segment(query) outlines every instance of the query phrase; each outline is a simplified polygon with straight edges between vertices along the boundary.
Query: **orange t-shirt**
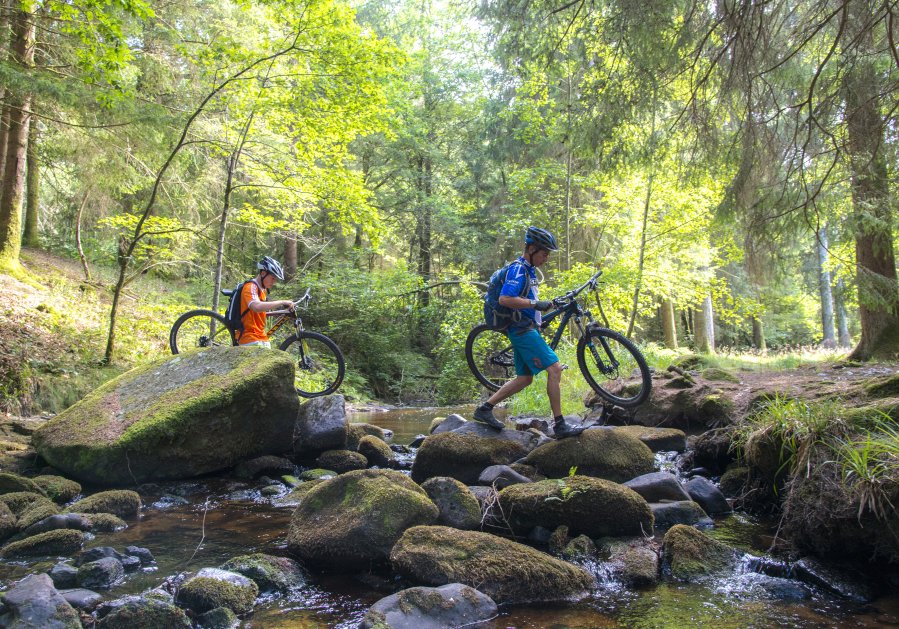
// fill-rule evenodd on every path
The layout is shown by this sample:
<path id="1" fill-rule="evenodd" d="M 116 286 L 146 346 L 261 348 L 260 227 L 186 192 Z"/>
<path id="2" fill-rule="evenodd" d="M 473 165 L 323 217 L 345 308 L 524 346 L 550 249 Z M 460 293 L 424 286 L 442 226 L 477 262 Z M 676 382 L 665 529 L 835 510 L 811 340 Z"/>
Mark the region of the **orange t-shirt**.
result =
<path id="1" fill-rule="evenodd" d="M 265 290 L 258 287 L 254 281 L 248 281 L 243 287 L 241 292 L 240 309 L 241 313 L 246 312 L 242 318 L 244 329 L 238 340 L 240 345 L 260 341 L 268 341 L 269 339 L 265 332 L 266 312 L 256 312 L 249 309 L 249 305 L 253 300 L 266 301 L 266 294 Z"/>

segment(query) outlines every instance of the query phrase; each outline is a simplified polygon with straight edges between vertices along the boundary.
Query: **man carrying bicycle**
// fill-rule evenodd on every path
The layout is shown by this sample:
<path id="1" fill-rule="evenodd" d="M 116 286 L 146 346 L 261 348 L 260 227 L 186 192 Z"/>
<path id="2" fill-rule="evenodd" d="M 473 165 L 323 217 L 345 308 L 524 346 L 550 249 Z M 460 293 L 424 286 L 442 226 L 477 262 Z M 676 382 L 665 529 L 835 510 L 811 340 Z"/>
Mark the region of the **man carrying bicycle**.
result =
<path id="1" fill-rule="evenodd" d="M 552 302 L 538 299 L 536 269 L 546 262 L 551 252 L 559 250 L 554 237 L 548 230 L 531 226 L 526 230 L 524 254 L 510 265 L 498 299 L 499 305 L 515 310 L 518 316 L 514 317 L 506 332 L 513 346 L 516 377 L 505 384 L 474 412 L 474 420 L 500 430 L 504 427 L 503 423 L 493 415 L 492 409 L 498 403 L 530 385 L 534 375 L 547 370 L 547 391 L 554 420 L 554 433 L 557 438 L 573 437 L 581 433 L 583 428 L 568 424 L 562 415 L 560 382 L 563 368 L 557 356 L 540 334 L 541 312 L 552 308 Z"/>
<path id="2" fill-rule="evenodd" d="M 266 256 L 257 264 L 258 274 L 254 278 L 244 284 L 241 290 L 240 301 L 240 307 L 242 330 L 238 330 L 238 343 L 242 346 L 259 345 L 267 348 L 271 347 L 269 339 L 265 332 L 266 313 L 274 310 L 285 309 L 294 310 L 294 304 L 291 300 L 266 301 L 267 294 L 277 281 L 283 281 L 284 277 L 283 269 L 279 262 L 270 257 Z"/>

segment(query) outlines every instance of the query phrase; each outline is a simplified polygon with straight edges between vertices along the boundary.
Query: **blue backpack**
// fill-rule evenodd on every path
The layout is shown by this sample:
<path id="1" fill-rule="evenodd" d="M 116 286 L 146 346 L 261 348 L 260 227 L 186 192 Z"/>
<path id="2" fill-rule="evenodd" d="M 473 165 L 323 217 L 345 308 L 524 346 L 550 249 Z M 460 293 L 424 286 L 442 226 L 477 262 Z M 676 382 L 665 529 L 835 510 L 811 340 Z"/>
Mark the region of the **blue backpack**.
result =
<path id="1" fill-rule="evenodd" d="M 493 273 L 488 284 L 488 288 L 484 297 L 484 316 L 486 324 L 493 329 L 504 331 L 511 325 L 520 321 L 521 317 L 520 311 L 500 305 L 499 298 L 510 268 L 516 262 L 511 262 Z M 526 281 L 519 297 L 525 297 L 529 294 L 530 284 Z"/>

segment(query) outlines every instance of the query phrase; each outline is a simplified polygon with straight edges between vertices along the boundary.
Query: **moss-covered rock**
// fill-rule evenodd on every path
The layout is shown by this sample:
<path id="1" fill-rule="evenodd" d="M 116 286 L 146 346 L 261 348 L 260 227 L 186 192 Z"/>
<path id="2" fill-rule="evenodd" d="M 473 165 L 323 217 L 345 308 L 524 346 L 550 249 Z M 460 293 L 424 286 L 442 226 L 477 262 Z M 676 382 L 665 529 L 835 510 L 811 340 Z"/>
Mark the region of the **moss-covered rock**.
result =
<path id="1" fill-rule="evenodd" d="M 589 429 L 577 437 L 553 441 L 537 448 L 528 454 L 523 463 L 532 465 L 549 478 L 567 477 L 572 467 L 577 468 L 577 475 L 598 477 L 616 482 L 623 482 L 654 470 L 654 457 L 652 451 L 636 437 L 611 429 Z"/>
<path id="2" fill-rule="evenodd" d="M 306 584 L 308 576 L 300 564 L 290 558 L 280 557 L 258 553 L 231 558 L 220 569 L 240 574 L 255 582 L 261 592 L 275 592 L 285 594 Z"/>
<path id="3" fill-rule="evenodd" d="M 486 533 L 466 531 L 440 526 L 418 526 L 407 530 L 393 548 L 389 559 L 395 571 L 419 583 L 438 585 L 449 583 L 460 583 L 477 588 L 498 603 L 528 603 L 542 601 L 570 600 L 583 595 L 593 585 L 593 577 L 582 569 L 521 544 Z"/>
<path id="4" fill-rule="evenodd" d="M 248 457 L 289 451 L 299 402 L 293 387 L 295 363 L 285 354 L 257 348 L 223 347 L 166 358 L 134 369 L 107 383 L 38 429 L 33 436 L 34 447 L 50 464 L 76 479 L 102 485 L 125 485 L 149 480 L 185 478 L 225 469 Z"/>
<path id="5" fill-rule="evenodd" d="M 358 453 L 364 456 L 367 460 L 369 466 L 388 467 L 395 459 L 393 452 L 384 440 L 371 435 L 365 435 L 360 441 L 358 447 Z"/>
<path id="6" fill-rule="evenodd" d="M 65 512 L 92 513 L 107 513 L 123 517 L 137 515 L 142 505 L 139 493 L 129 490 L 112 490 L 97 493 L 76 502 L 66 508 Z"/>
<path id="7" fill-rule="evenodd" d="M 256 598 L 259 592 L 258 588 L 253 581 L 239 574 L 222 570 L 210 568 L 204 568 L 199 573 L 182 584 L 176 595 L 175 600 L 178 605 L 199 615 L 218 607 L 225 607 L 239 614 L 247 613 L 252 610 Z"/>
<path id="8" fill-rule="evenodd" d="M 739 377 L 735 374 L 725 369 L 714 367 L 710 367 L 703 370 L 701 373 L 702 378 L 712 381 L 739 383 L 740 381 Z"/>
<path id="9" fill-rule="evenodd" d="M 137 598 L 115 607 L 112 611 L 97 622 L 97 629 L 156 629 L 164 627 L 168 629 L 190 629 L 192 625 L 184 611 L 168 602 L 151 598 Z"/>
<path id="10" fill-rule="evenodd" d="M 320 479 L 305 481 L 290 490 L 290 492 L 273 500 L 273 505 L 278 507 L 297 506 L 313 487 L 325 481 Z"/>
<path id="11" fill-rule="evenodd" d="M 69 529 L 58 529 L 36 535 L 5 545 L 0 551 L 0 557 L 6 559 L 19 557 L 71 555 L 81 549 L 84 541 L 84 535 L 81 531 Z"/>
<path id="12" fill-rule="evenodd" d="M 305 563 L 340 571 L 367 568 L 386 559 L 392 546 L 408 527 L 435 522 L 439 511 L 422 489 L 405 475 L 396 471 L 370 469 L 349 472 L 322 483 L 310 490 L 293 514 L 288 534 L 288 549 Z"/>
<path id="13" fill-rule="evenodd" d="M 870 396 L 876 398 L 899 396 L 899 374 L 892 374 L 894 375 L 872 379 L 864 385 L 865 392 Z"/>
<path id="14" fill-rule="evenodd" d="M 743 492 L 749 481 L 750 473 L 750 468 L 739 466 L 727 469 L 720 478 L 719 483 L 719 488 L 726 497 L 734 498 Z"/>
<path id="15" fill-rule="evenodd" d="M 347 449 L 353 450 L 357 450 L 359 441 L 365 436 L 372 436 L 377 438 L 386 443 L 392 439 L 393 434 L 390 430 L 368 423 L 354 423 L 349 423 L 347 439 Z"/>
<path id="16" fill-rule="evenodd" d="M 737 554 L 734 549 L 721 542 L 690 526 L 680 524 L 672 527 L 664 536 L 662 546 L 662 574 L 681 581 L 695 581 L 707 576 L 733 569 L 737 560 Z"/>
<path id="17" fill-rule="evenodd" d="M 412 479 L 420 483 L 435 476 L 446 476 L 454 478 L 467 485 L 477 484 L 481 472 L 487 467 L 512 463 L 525 455 L 527 450 L 522 444 L 512 441 L 447 432 L 434 435 L 427 438 L 419 449 L 412 467 Z"/>
<path id="18" fill-rule="evenodd" d="M 51 499 L 59 504 L 67 503 L 81 493 L 81 485 L 75 481 L 70 480 L 58 475 L 43 475 L 32 478 L 33 482 Z"/>
<path id="19" fill-rule="evenodd" d="M 233 611 L 225 607 L 218 607 L 196 616 L 196 624 L 204 629 L 237 629 L 241 625 L 240 620 Z"/>
<path id="20" fill-rule="evenodd" d="M 477 529 L 480 525 L 482 514 L 479 502 L 467 486 L 455 479 L 448 477 L 434 477 L 423 483 L 422 487 L 439 510 L 439 517 L 436 523 L 456 528 L 467 530 Z"/>
<path id="21" fill-rule="evenodd" d="M 650 448 L 651 452 L 670 451 L 683 452 L 686 448 L 686 435 L 682 430 L 670 428 L 659 428 L 633 425 L 631 426 L 619 426 L 612 429 L 621 433 L 627 434 L 638 439 Z"/>
<path id="22" fill-rule="evenodd" d="M 444 417 L 436 417 L 430 422 L 427 434 L 433 434 L 435 429 L 447 419 Z"/>
<path id="23" fill-rule="evenodd" d="M 15 492 L 1 495 L 0 496 L 0 503 L 6 504 L 14 514 L 19 514 L 35 503 L 53 503 L 47 497 L 40 493 L 28 492 Z"/>
<path id="24" fill-rule="evenodd" d="M 0 541 L 3 541 L 15 533 L 18 529 L 16 524 L 17 520 L 15 515 L 5 503 L 0 502 Z"/>
<path id="25" fill-rule="evenodd" d="M 24 530 L 42 520 L 51 516 L 58 514 L 60 511 L 57 505 L 48 500 L 47 502 L 37 501 L 33 503 L 19 514 L 17 520 L 17 525 L 20 530 Z"/>
<path id="26" fill-rule="evenodd" d="M 559 526 L 567 526 L 571 535 L 584 534 L 594 537 L 651 534 L 653 527 L 653 517 L 648 503 L 638 494 L 625 486 L 601 479 L 577 475 L 561 479 L 514 485 L 499 492 L 499 505 L 508 523 L 516 534 L 526 535 L 537 525 L 551 530 Z"/>
<path id="27" fill-rule="evenodd" d="M 92 532 L 113 532 L 126 529 L 128 526 L 126 522 L 117 516 L 109 513 L 88 513 L 82 514 L 91 524 L 91 528 Z"/>
<path id="28" fill-rule="evenodd" d="M 50 629 L 78 629 L 82 627 L 77 611 L 59 594 L 49 576 L 45 574 L 32 574 L 13 584 L 3 594 L 3 605 L 0 611 L 0 626 L 15 629 L 45 628 Z"/>
<path id="29" fill-rule="evenodd" d="M 708 358 L 704 356 L 695 354 L 686 354 L 673 361 L 672 365 L 682 370 L 693 370 L 700 369 L 708 365 Z"/>
<path id="30" fill-rule="evenodd" d="M 0 472 L 0 494 L 6 494 L 16 492 L 28 492 L 40 494 L 44 494 L 44 491 L 32 480 L 28 478 L 14 474 L 4 472 Z"/>
<path id="31" fill-rule="evenodd" d="M 697 438 L 693 446 L 693 462 L 695 466 L 705 467 L 715 474 L 720 473 L 735 459 L 735 453 L 733 447 L 733 433 L 730 429 L 720 428 L 704 432 Z"/>
<path id="32" fill-rule="evenodd" d="M 321 468 L 329 469 L 341 474 L 354 470 L 359 470 L 364 469 L 369 465 L 366 457 L 359 453 L 348 450 L 329 450 L 324 452 L 317 458 L 315 463 Z"/>
<path id="33" fill-rule="evenodd" d="M 357 629 L 414 628 L 432 628 L 477 626 L 496 617 L 498 613 L 496 603 L 484 594 L 470 587 L 455 583 L 436 588 L 415 587 L 406 589 L 377 601 L 368 611 Z"/>
<path id="34" fill-rule="evenodd" d="M 700 416 L 706 425 L 715 425 L 728 423 L 733 416 L 735 411 L 735 406 L 732 400 L 719 391 L 704 395 L 699 401 L 697 409 Z"/>
<path id="35" fill-rule="evenodd" d="M 304 470 L 299 476 L 300 479 L 304 481 L 319 480 L 326 480 L 337 475 L 336 471 L 328 469 L 314 468 L 315 469 Z"/>
<path id="36" fill-rule="evenodd" d="M 622 582 L 632 587 L 644 587 L 656 584 L 659 579 L 659 558 L 655 549 L 643 538 L 636 538 L 629 540 L 610 540 L 608 544 L 609 552 L 609 564 L 615 577 Z"/>

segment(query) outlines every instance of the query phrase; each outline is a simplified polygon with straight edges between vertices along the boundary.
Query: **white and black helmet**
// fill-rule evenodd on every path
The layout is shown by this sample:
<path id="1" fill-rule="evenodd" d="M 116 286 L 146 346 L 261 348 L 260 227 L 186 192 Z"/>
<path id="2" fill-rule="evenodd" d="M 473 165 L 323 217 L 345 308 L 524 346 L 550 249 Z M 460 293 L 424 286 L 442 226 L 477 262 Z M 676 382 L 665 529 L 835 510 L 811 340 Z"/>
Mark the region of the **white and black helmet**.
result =
<path id="1" fill-rule="evenodd" d="M 265 271 L 273 275 L 280 281 L 284 281 L 284 274 L 283 269 L 280 263 L 269 256 L 264 256 L 257 264 L 257 269 Z"/>

